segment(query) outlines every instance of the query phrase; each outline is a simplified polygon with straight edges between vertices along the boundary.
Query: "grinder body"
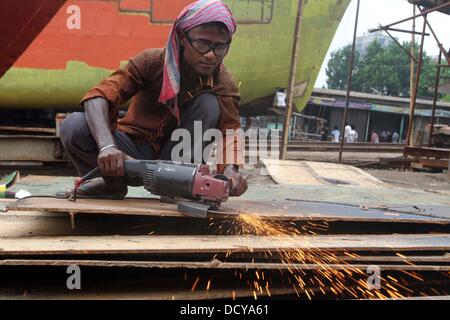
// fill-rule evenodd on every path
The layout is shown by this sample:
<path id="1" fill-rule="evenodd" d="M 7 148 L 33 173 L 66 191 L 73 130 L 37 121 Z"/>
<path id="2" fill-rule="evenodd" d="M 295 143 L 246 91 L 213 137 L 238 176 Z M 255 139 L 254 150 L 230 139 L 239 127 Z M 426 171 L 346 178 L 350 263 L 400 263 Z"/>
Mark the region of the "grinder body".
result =
<path id="1" fill-rule="evenodd" d="M 200 201 L 212 204 L 218 206 L 222 202 L 228 200 L 230 185 L 226 178 L 222 176 L 212 177 L 207 165 L 177 164 L 171 162 L 158 160 L 125 160 L 124 165 L 125 176 L 133 178 L 141 178 L 145 189 L 156 195 L 175 197 L 196 201 Z"/>

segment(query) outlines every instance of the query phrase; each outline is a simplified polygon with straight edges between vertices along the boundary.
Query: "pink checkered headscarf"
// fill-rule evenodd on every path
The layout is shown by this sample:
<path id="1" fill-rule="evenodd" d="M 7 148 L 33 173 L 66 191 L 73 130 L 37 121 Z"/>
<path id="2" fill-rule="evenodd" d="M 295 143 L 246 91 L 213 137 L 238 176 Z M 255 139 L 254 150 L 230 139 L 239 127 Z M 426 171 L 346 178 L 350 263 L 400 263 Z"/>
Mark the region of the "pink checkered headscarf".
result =
<path id="1" fill-rule="evenodd" d="M 176 117 L 179 123 L 180 117 L 177 101 L 177 95 L 180 89 L 180 51 L 179 40 L 177 35 L 177 31 L 188 31 L 202 24 L 214 22 L 221 22 L 226 26 L 231 36 L 236 32 L 236 23 L 231 11 L 228 6 L 219 0 L 199 0 L 186 7 L 180 14 L 176 20 L 171 30 L 166 48 L 162 90 L 159 97 L 159 102 L 164 103 L 172 114 Z"/>

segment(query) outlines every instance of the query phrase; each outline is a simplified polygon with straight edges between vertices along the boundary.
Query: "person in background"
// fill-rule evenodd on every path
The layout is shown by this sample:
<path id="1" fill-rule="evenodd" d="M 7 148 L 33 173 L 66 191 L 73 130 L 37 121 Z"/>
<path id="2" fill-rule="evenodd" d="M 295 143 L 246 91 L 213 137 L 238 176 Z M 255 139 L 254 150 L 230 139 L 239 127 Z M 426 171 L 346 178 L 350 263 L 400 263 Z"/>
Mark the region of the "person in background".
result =
<path id="1" fill-rule="evenodd" d="M 350 125 L 351 128 L 347 136 L 346 141 L 348 143 L 354 143 L 358 141 L 358 134 L 356 130 L 353 128 L 355 128 L 354 125 Z"/>
<path id="2" fill-rule="evenodd" d="M 395 144 L 399 143 L 399 134 L 395 131 L 392 136 L 392 143 L 396 143 Z"/>
<path id="3" fill-rule="evenodd" d="M 348 135 L 351 130 L 351 126 L 347 124 L 345 127 L 344 132 L 344 140 L 347 141 Z"/>
<path id="4" fill-rule="evenodd" d="M 388 131 L 385 127 L 381 133 L 380 138 L 380 142 L 384 143 L 387 142 L 388 138 Z"/>
<path id="5" fill-rule="evenodd" d="M 328 131 L 326 127 L 322 127 L 320 131 L 320 135 L 321 135 L 320 141 L 328 141 Z"/>
<path id="6" fill-rule="evenodd" d="M 372 130 L 371 137 L 371 138 L 370 142 L 373 143 L 379 143 L 380 141 L 378 135 L 375 130 Z"/>
<path id="7" fill-rule="evenodd" d="M 286 107 L 286 94 L 284 89 L 279 88 L 276 92 L 275 94 L 275 98 L 274 105 L 279 108 L 281 109 Z"/>
<path id="8" fill-rule="evenodd" d="M 387 138 L 386 142 L 391 143 L 392 141 L 392 134 L 388 129 L 387 134 Z"/>
<path id="9" fill-rule="evenodd" d="M 332 142 L 339 142 L 340 136 L 340 131 L 339 131 L 337 126 L 334 126 L 334 130 L 331 132 L 332 138 Z"/>
<path id="10" fill-rule="evenodd" d="M 318 127 L 317 132 L 320 136 L 320 141 L 327 141 L 328 139 L 328 128 L 325 121 L 323 120 L 318 120 Z"/>

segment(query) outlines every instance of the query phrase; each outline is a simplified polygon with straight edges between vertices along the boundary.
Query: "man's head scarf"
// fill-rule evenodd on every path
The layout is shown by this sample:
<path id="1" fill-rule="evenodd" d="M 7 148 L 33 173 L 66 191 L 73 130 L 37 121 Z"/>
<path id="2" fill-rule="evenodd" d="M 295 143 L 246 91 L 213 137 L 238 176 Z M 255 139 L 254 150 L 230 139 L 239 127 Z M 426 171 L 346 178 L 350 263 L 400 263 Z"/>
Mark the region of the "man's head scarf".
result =
<path id="1" fill-rule="evenodd" d="M 187 32 L 194 28 L 206 23 L 219 22 L 223 23 L 227 28 L 231 37 L 236 31 L 236 23 L 231 11 L 228 6 L 219 0 L 199 0 L 184 8 L 176 20 L 171 30 L 166 48 L 164 69 L 162 89 L 159 98 L 159 102 L 164 103 L 172 114 L 176 117 L 179 123 L 180 117 L 177 101 L 177 95 L 180 90 L 180 46 L 178 36 L 178 31 Z"/>

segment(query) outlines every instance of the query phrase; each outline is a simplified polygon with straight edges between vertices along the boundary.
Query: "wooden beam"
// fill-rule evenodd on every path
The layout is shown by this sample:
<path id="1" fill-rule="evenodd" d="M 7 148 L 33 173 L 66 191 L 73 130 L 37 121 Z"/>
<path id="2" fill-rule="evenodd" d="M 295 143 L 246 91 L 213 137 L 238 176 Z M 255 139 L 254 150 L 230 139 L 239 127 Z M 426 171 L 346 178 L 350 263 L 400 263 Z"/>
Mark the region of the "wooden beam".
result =
<path id="1" fill-rule="evenodd" d="M 0 126 L 0 131 L 6 131 L 23 132 L 27 132 L 44 133 L 56 134 L 56 129 L 52 128 L 29 127 L 10 126 Z"/>
<path id="2" fill-rule="evenodd" d="M 448 168 L 448 160 L 436 159 L 431 159 L 421 158 L 420 157 L 419 162 L 423 167 L 435 168 L 444 170 Z"/>
<path id="3" fill-rule="evenodd" d="M 405 149 L 405 154 L 408 156 L 412 156 L 431 157 L 447 159 L 450 157 L 450 149 L 438 148 L 420 147 L 416 147 L 406 146 Z"/>
<path id="4" fill-rule="evenodd" d="M 366 271 L 370 264 L 297 264 L 254 262 L 223 262 L 216 260 L 205 262 L 181 261 L 133 261 L 89 260 L 53 260 L 13 259 L 8 260 L 0 260 L 0 266 L 34 266 L 57 267 L 66 267 L 72 265 L 76 265 L 80 267 L 126 268 L 163 269 L 213 269 L 236 270 L 318 270 L 361 270 Z M 383 265 L 377 264 L 381 271 L 430 271 L 441 272 L 450 271 L 450 265 L 421 265 L 387 264 Z"/>
<path id="5" fill-rule="evenodd" d="M 159 301 L 184 300 L 188 303 L 190 301 L 222 299 L 254 299 L 254 290 L 249 288 L 243 289 L 236 286 L 216 288 L 217 284 L 215 282 L 209 291 L 204 287 L 198 288 L 192 292 L 190 288 L 181 288 L 175 284 L 155 287 L 154 283 L 145 283 L 128 280 L 124 281 L 113 279 L 117 281 L 108 284 L 101 281 L 91 281 L 86 285 L 89 289 L 82 287 L 82 290 L 67 290 L 65 285 L 61 290 L 59 284 L 50 284 L 27 285 L 26 297 L 23 293 L 24 291 L 23 286 L 14 284 L 0 286 L 0 300 L 22 299 L 33 300 L 140 300 L 146 301 L 151 300 Z M 289 287 L 279 288 L 272 285 L 270 289 L 270 298 L 265 290 L 257 295 L 259 299 L 263 298 L 267 299 L 279 296 L 285 297 L 290 296 L 298 299 L 299 292 L 304 294 L 304 290 L 297 288 Z M 320 293 L 318 288 L 308 288 L 308 292 L 314 291 Z M 324 288 L 327 293 L 329 288 Z M 85 285 L 85 279 L 81 285 Z"/>
<path id="6" fill-rule="evenodd" d="M 161 203 L 159 199 L 143 198 L 139 199 L 133 198 L 128 198 L 124 200 L 111 200 L 89 199 L 79 199 L 75 202 L 64 199 L 60 199 L 52 197 L 32 197 L 19 200 L 7 206 L 7 210 L 28 211 L 42 211 L 60 213 L 58 212 L 73 213 L 115 214 L 128 215 L 137 215 L 183 217 L 185 216 L 177 210 L 176 205 L 173 204 Z"/>
<path id="7" fill-rule="evenodd" d="M 223 218 L 236 219 L 241 214 L 272 220 L 299 221 L 334 221 L 387 222 L 429 223 L 450 224 L 450 213 L 445 207 L 431 206 L 421 206 L 425 210 L 419 211 L 412 207 L 408 209 L 404 207 L 400 210 L 386 208 L 363 208 L 356 206 L 332 203 L 303 201 L 293 199 L 288 201 L 253 201 L 231 200 L 222 205 L 221 212 L 211 210 L 208 217 L 215 218 Z M 146 198 L 118 200 L 106 200 L 80 199 L 76 202 L 70 201 L 64 199 L 32 197 L 19 200 L 12 204 L 6 205 L 9 211 L 40 211 L 58 213 L 83 214 L 116 215 L 142 216 L 188 218 L 182 213 L 178 212 L 174 204 L 162 204 L 159 200 Z"/>
<path id="8" fill-rule="evenodd" d="M 0 238 L 0 256 L 53 255 L 124 254 L 148 254 L 165 253 L 169 254 L 176 253 L 185 254 L 208 253 L 230 253 L 261 252 L 285 250 L 290 251 L 304 250 L 363 251 L 373 250 L 378 251 L 411 251 L 450 250 L 450 234 L 416 234 L 412 235 L 347 235 L 325 236 L 279 236 L 275 237 L 261 236 L 224 236 L 220 235 L 208 236 L 102 236 L 82 237 L 40 237 L 18 238 Z"/>

